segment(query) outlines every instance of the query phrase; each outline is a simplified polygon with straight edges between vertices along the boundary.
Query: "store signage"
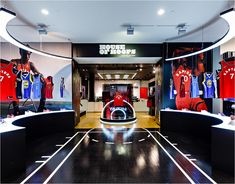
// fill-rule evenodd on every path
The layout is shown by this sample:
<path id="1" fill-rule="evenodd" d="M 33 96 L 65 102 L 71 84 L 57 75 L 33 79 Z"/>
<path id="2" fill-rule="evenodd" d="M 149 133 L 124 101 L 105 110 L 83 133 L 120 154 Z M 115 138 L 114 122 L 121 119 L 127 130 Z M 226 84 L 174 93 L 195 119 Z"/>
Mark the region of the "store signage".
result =
<path id="1" fill-rule="evenodd" d="M 123 111 L 127 111 L 127 108 L 125 107 L 110 107 L 110 110 L 111 112 L 119 110 Z"/>
<path id="2" fill-rule="evenodd" d="M 136 52 L 136 49 L 134 49 L 126 48 L 126 45 L 124 44 L 103 44 L 101 45 L 100 43 L 99 48 L 99 54 L 102 55 L 120 55 L 135 56 Z"/>

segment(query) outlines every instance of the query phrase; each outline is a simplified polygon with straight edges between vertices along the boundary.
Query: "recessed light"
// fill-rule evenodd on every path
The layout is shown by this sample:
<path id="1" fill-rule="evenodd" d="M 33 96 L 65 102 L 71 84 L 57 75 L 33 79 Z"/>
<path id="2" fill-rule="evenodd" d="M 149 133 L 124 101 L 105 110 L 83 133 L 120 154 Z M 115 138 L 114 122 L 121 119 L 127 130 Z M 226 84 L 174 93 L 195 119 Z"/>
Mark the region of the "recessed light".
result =
<path id="1" fill-rule="evenodd" d="M 161 15 L 160 16 L 164 14 L 165 12 L 165 10 L 163 9 L 159 9 L 157 13 L 159 14 L 157 15 Z"/>
<path id="2" fill-rule="evenodd" d="M 48 15 L 49 13 L 50 12 L 46 9 L 41 9 L 41 13 L 44 15 Z"/>

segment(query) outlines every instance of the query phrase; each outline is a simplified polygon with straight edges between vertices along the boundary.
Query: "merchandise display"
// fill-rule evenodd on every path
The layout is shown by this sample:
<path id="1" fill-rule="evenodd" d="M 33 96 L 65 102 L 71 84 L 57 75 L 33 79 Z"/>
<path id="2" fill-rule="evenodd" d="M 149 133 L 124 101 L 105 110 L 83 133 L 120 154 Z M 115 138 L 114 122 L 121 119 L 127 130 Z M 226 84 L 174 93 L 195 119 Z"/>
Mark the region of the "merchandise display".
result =
<path id="1" fill-rule="evenodd" d="M 1 101 L 8 100 L 12 100 L 16 99 L 15 86 L 16 76 L 17 72 L 16 65 L 14 63 L 6 62 L 1 62 L 0 73 L 0 84 L 1 90 L 0 97 Z"/>
<path id="2" fill-rule="evenodd" d="M 49 76 L 43 80 L 45 80 L 45 96 L 48 100 L 49 99 L 53 98 L 53 87 L 54 89 L 53 77 L 51 76 Z"/>
<path id="3" fill-rule="evenodd" d="M 33 76 L 33 88 L 32 86 L 33 94 L 33 98 L 36 99 L 40 99 L 41 97 L 41 90 L 42 86 L 41 79 L 41 75 L 39 74 L 37 74 Z"/>
<path id="4" fill-rule="evenodd" d="M 218 74 L 219 80 L 219 97 L 222 98 L 235 98 L 235 65 L 235 61 L 234 57 L 227 61 L 223 60 L 220 62 L 221 66 L 221 72 L 220 70 Z"/>
<path id="5" fill-rule="evenodd" d="M 204 89 L 204 95 L 203 93 L 204 98 L 216 98 L 218 97 L 217 92 L 217 84 L 213 73 L 209 73 L 205 72 L 204 75 L 204 81 L 202 82 Z"/>

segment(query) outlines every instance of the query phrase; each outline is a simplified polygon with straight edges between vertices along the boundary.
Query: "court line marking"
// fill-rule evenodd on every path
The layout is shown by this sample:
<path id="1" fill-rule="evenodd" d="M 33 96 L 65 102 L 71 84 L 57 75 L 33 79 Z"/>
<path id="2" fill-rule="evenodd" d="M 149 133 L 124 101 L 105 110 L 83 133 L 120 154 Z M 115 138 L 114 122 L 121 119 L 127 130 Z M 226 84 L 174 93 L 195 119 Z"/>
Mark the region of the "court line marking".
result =
<path id="1" fill-rule="evenodd" d="M 43 183 L 44 184 L 48 183 L 49 181 L 59 169 L 63 164 L 70 156 L 79 145 L 88 134 L 88 133 L 94 129 L 95 128 L 91 129 L 90 129 L 80 140 L 68 154 L 56 168 Z"/>
<path id="2" fill-rule="evenodd" d="M 183 174 L 190 182 L 191 183 L 195 184 L 195 182 L 193 180 L 184 170 L 176 161 L 167 151 L 160 143 L 161 142 L 157 142 L 159 141 L 152 135 L 152 133 L 147 130 L 148 129 L 142 128 L 147 131 L 156 142 L 162 149 L 173 162 Z"/>
<path id="3" fill-rule="evenodd" d="M 41 158 L 50 158 L 52 156 L 41 156 Z"/>
<path id="4" fill-rule="evenodd" d="M 184 155 L 186 154 L 184 154 L 176 147 L 168 140 L 159 132 L 157 131 L 158 134 L 162 137 L 175 149 L 184 157 L 195 167 L 208 179 L 213 183 L 216 184 L 216 182 L 209 176 L 200 168 L 194 163 L 186 156 Z"/>
<path id="5" fill-rule="evenodd" d="M 144 138 L 139 140 L 137 141 L 140 142 L 141 142 L 145 140 Z"/>
<path id="6" fill-rule="evenodd" d="M 19 184 L 23 184 L 30 178 L 40 169 L 54 156 L 64 147 L 76 136 L 78 135 L 76 134 L 82 133 L 78 131 L 78 132 L 71 137 L 71 139 L 70 139 L 61 147 L 55 152 L 46 160 L 44 160 L 46 161 L 42 164 L 29 175 Z"/>
<path id="7" fill-rule="evenodd" d="M 35 161 L 35 163 L 44 163 L 46 161 L 37 160 L 39 161 Z"/>

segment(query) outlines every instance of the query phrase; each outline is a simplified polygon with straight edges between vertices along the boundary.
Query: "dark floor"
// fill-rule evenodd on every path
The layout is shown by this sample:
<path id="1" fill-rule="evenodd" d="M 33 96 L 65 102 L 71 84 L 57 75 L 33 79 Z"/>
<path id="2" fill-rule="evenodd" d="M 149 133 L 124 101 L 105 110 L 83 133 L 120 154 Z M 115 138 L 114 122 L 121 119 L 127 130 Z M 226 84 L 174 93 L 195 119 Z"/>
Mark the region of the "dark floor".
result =
<path id="1" fill-rule="evenodd" d="M 42 138 L 32 142 L 28 143 L 27 158 L 27 168 L 25 172 L 17 174 L 15 176 L 5 180 L 4 182 L 11 182 L 18 183 L 23 181 L 29 183 L 41 183 L 45 182 L 54 183 L 188 183 L 192 182 L 201 183 L 209 183 L 213 182 L 201 172 L 187 159 L 171 145 L 158 133 L 156 129 L 147 130 L 141 129 L 120 129 L 122 128 L 108 129 L 93 129 L 88 134 L 88 130 L 80 130 L 73 132 L 68 132 Z M 224 183 L 234 183 L 234 178 L 219 171 L 212 171 L 210 164 L 210 150 L 207 145 L 199 140 L 195 142 L 189 138 L 168 132 L 162 132 L 172 144 L 177 142 L 177 147 L 184 153 L 192 154 L 188 157 L 198 159 L 194 163 L 217 182 Z M 49 156 L 55 155 L 49 159 L 47 158 L 41 158 L 41 156 Z M 36 160 L 47 161 L 43 163 L 35 163 Z M 76 136 L 72 137 L 76 132 Z"/>

